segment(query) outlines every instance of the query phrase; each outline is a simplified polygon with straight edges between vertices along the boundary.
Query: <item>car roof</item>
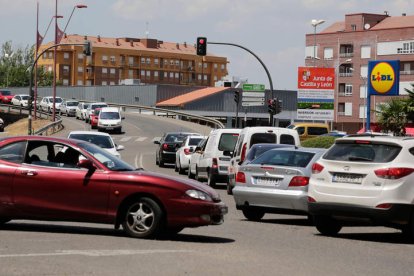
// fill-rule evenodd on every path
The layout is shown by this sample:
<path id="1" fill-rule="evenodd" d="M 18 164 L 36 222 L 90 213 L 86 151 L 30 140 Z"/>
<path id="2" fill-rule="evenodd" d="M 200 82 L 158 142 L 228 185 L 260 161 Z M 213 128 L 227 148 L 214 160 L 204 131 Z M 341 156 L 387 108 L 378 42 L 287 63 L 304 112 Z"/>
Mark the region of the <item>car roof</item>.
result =
<path id="1" fill-rule="evenodd" d="M 102 111 L 100 112 L 110 111 L 110 112 L 112 111 L 119 112 L 119 108 L 115 107 L 103 107 L 99 109 Z"/>
<path id="2" fill-rule="evenodd" d="M 86 134 L 100 136 L 110 136 L 109 134 L 104 132 L 88 131 L 71 131 L 68 135 L 68 136 L 72 134 Z"/>

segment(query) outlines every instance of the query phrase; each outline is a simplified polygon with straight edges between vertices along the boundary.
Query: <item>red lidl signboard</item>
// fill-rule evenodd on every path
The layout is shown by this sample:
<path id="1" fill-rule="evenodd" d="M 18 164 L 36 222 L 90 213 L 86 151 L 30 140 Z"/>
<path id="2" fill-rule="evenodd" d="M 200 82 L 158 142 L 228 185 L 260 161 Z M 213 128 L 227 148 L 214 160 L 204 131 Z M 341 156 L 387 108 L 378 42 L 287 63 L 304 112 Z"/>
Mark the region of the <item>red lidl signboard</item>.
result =
<path id="1" fill-rule="evenodd" d="M 368 95 L 390 96 L 399 95 L 399 60 L 392 60 L 390 61 L 369 61 L 368 66 L 368 76 L 369 82 L 368 91 Z"/>

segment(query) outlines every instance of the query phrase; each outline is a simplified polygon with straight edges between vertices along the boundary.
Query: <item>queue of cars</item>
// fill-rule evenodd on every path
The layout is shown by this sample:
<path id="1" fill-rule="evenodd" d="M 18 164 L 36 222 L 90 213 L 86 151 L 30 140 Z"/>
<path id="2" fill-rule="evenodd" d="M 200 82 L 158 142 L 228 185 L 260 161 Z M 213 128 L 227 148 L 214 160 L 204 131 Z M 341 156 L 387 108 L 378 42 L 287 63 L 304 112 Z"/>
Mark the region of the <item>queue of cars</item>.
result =
<path id="1" fill-rule="evenodd" d="M 320 131 L 322 135 L 330 134 L 338 137 L 330 149 L 308 148 L 301 147 L 299 134 L 296 129 L 277 129 L 263 131 L 258 126 L 237 131 L 233 149 L 211 156 L 212 160 L 209 167 L 202 170 L 209 172 L 218 169 L 217 160 L 228 157 L 234 162 L 228 165 L 228 176 L 235 174 L 234 178 L 219 181 L 226 183 L 229 194 L 233 194 L 236 206 L 248 220 L 258 221 L 267 213 L 295 214 L 308 216 L 320 233 L 324 235 L 334 236 L 352 220 L 354 226 L 357 223 L 387 226 L 399 229 L 406 235 L 414 240 L 414 168 L 411 163 L 414 156 L 414 137 L 394 137 L 386 135 L 369 134 L 349 135 L 345 133 Z M 176 144 L 170 148 L 170 153 L 176 151 L 175 169 L 184 174 L 184 168 L 178 166 L 180 152 L 186 149 L 189 154 L 188 177 L 203 181 L 209 177 L 200 173 L 200 160 L 214 150 L 206 148 L 210 139 L 215 139 L 216 129 L 207 138 L 200 136 L 200 143 L 193 149 L 189 150 L 186 143 Z M 206 186 L 217 184 L 210 180 Z M 313 131 L 305 128 L 307 135 Z M 222 134 L 231 130 L 221 130 Z M 245 138 L 250 131 L 249 138 Z M 174 162 L 171 156 L 170 163 Z"/>

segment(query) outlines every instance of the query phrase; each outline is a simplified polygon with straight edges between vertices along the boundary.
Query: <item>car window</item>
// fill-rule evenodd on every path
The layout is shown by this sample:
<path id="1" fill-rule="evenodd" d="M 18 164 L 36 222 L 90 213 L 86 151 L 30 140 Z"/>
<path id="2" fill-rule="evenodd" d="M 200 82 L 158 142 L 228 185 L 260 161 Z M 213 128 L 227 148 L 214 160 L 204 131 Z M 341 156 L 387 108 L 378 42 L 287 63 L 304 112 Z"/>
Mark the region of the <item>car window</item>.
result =
<path id="1" fill-rule="evenodd" d="M 315 154 L 316 153 L 297 151 L 275 150 L 269 150 L 261 155 L 249 164 L 259 164 L 274 165 L 283 166 L 302 167 L 306 167 L 312 159 Z"/>
<path id="2" fill-rule="evenodd" d="M 218 149 L 221 151 L 234 151 L 235 146 L 239 136 L 237 133 L 222 133 L 219 140 Z"/>
<path id="3" fill-rule="evenodd" d="M 275 143 L 277 142 L 276 138 L 277 138 L 275 133 L 255 133 L 251 135 L 250 146 L 260 143 Z"/>
<path id="4" fill-rule="evenodd" d="M 321 127 L 308 127 L 308 135 L 320 135 L 328 133 L 328 132 L 327 128 Z"/>
<path id="5" fill-rule="evenodd" d="M 305 133 L 305 127 L 297 127 L 296 130 L 297 131 L 299 135 L 301 135 Z"/>
<path id="6" fill-rule="evenodd" d="M 294 145 L 296 144 L 295 141 L 294 137 L 291 135 L 286 134 L 282 134 L 280 137 L 280 144 L 285 144 Z"/>
<path id="7" fill-rule="evenodd" d="M 86 141 L 96 145 L 102 148 L 114 148 L 114 145 L 112 141 L 109 136 L 98 135 L 88 134 L 70 134 L 69 138 L 72 139 L 76 139 Z"/>
<path id="8" fill-rule="evenodd" d="M 362 162 L 386 163 L 393 161 L 402 149 L 399 145 L 381 144 L 367 142 L 370 144 L 364 144 L 352 141 L 349 142 L 345 142 L 337 143 L 323 156 L 324 159 L 341 161 Z"/>
<path id="9" fill-rule="evenodd" d="M 190 138 L 189 142 L 188 143 L 189 146 L 194 146 L 198 145 L 198 143 L 203 139 L 201 138 Z"/>
<path id="10" fill-rule="evenodd" d="M 120 116 L 119 112 L 102 112 L 100 115 L 100 119 L 120 119 Z"/>
<path id="11" fill-rule="evenodd" d="M 8 144 L 0 148 L 0 160 L 2 160 L 15 163 L 22 163 L 23 161 L 24 153 L 26 146 L 26 141 L 20 141 L 22 142 L 17 142 L 10 144 Z"/>

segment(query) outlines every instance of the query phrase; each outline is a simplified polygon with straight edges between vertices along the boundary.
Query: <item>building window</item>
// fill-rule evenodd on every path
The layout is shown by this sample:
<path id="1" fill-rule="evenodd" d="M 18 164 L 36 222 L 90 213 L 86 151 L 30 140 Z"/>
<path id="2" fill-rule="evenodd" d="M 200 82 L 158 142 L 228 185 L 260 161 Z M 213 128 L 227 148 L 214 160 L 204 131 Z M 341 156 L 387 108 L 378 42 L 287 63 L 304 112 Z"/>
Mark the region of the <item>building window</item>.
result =
<path id="1" fill-rule="evenodd" d="M 352 84 L 345 84 L 345 96 L 352 96 L 352 92 L 353 88 Z"/>
<path id="2" fill-rule="evenodd" d="M 109 61 L 108 60 L 108 56 L 104 55 L 102 57 L 102 61 L 105 62 Z"/>
<path id="3" fill-rule="evenodd" d="M 361 58 L 363 59 L 367 59 L 371 58 L 371 47 L 369 46 L 361 46 Z"/>
<path id="4" fill-rule="evenodd" d="M 102 70 L 102 74 L 107 74 L 108 71 L 106 67 L 103 67 Z"/>
<path id="5" fill-rule="evenodd" d="M 164 78 L 168 78 L 168 72 L 164 72 Z"/>
<path id="6" fill-rule="evenodd" d="M 82 53 L 78 53 L 78 55 L 77 55 L 79 60 L 83 60 L 84 58 L 84 54 Z"/>
<path id="7" fill-rule="evenodd" d="M 171 71 L 169 76 L 171 80 L 172 79 L 174 78 L 174 73 L 172 72 Z"/>
<path id="8" fill-rule="evenodd" d="M 83 73 L 84 72 L 84 68 L 82 66 L 78 66 L 78 71 L 79 73 Z"/>
<path id="9" fill-rule="evenodd" d="M 77 83 L 78 86 L 82 86 L 83 84 L 83 80 L 78 80 Z"/>
<path id="10" fill-rule="evenodd" d="M 203 65 L 204 69 L 207 69 L 208 65 L 209 64 L 205 63 Z"/>
<path id="11" fill-rule="evenodd" d="M 107 85 L 107 81 L 102 81 L 102 86 L 106 86 Z"/>
<path id="12" fill-rule="evenodd" d="M 128 70 L 128 78 L 132 79 L 133 77 L 133 70 Z"/>
<path id="13" fill-rule="evenodd" d="M 201 70 L 202 67 L 202 64 L 203 63 L 199 62 L 198 65 L 198 66 Z"/>
<path id="14" fill-rule="evenodd" d="M 158 65 L 159 61 L 159 59 L 157 58 L 154 59 L 154 64 L 157 65 Z"/>
<path id="15" fill-rule="evenodd" d="M 116 62 L 116 57 L 115 56 L 111 56 L 110 59 L 111 62 L 114 63 Z"/>
<path id="16" fill-rule="evenodd" d="M 201 81 L 202 79 L 202 75 L 200 74 L 198 74 L 198 80 Z"/>
<path id="17" fill-rule="evenodd" d="M 346 102 L 345 104 L 345 108 L 344 115 L 347 116 L 352 116 L 352 103 L 350 103 Z"/>
<path id="18" fill-rule="evenodd" d="M 146 71 L 146 76 L 149 77 L 151 76 L 151 71 L 147 70 L 149 71 Z"/>
<path id="19" fill-rule="evenodd" d="M 366 118 L 366 112 L 365 105 L 360 105 L 359 108 L 359 118 L 361 119 Z"/>
<path id="20" fill-rule="evenodd" d="M 142 57 L 141 60 L 141 64 L 145 64 L 146 61 L 144 57 Z"/>
<path id="21" fill-rule="evenodd" d="M 356 31 L 357 26 L 355 24 L 351 24 L 351 27 L 352 31 Z"/>
<path id="22" fill-rule="evenodd" d="M 62 81 L 63 85 L 68 86 L 69 84 L 69 80 L 67 79 L 63 79 Z"/>
<path id="23" fill-rule="evenodd" d="M 166 59 L 164 59 L 164 65 L 167 66 L 168 64 L 168 60 Z"/>
<path id="24" fill-rule="evenodd" d="M 366 88 L 368 87 L 365 85 L 361 85 L 360 88 L 360 98 L 362 99 L 366 98 L 367 92 Z"/>
<path id="25" fill-rule="evenodd" d="M 207 81 L 207 75 L 204 75 L 203 79 L 206 81 Z"/>
<path id="26" fill-rule="evenodd" d="M 128 62 L 129 66 L 133 66 L 134 62 L 134 57 L 128 57 Z"/>
<path id="27" fill-rule="evenodd" d="M 53 70 L 52 66 L 48 66 L 48 69 L 47 67 L 48 72 L 52 72 Z"/>
<path id="28" fill-rule="evenodd" d="M 223 64 L 221 64 L 221 70 L 224 71 L 225 69 L 225 65 Z"/>
<path id="29" fill-rule="evenodd" d="M 91 86 L 92 85 L 92 81 L 91 80 L 87 80 L 86 83 L 87 86 Z"/>
<path id="30" fill-rule="evenodd" d="M 180 65 L 180 61 L 179 60 L 175 60 L 175 65 L 178 66 Z"/>
<path id="31" fill-rule="evenodd" d="M 49 52 L 49 59 L 52 59 L 53 57 L 53 52 Z"/>
<path id="32" fill-rule="evenodd" d="M 175 78 L 178 79 L 179 77 L 179 73 L 175 73 Z"/>
<path id="33" fill-rule="evenodd" d="M 115 68 L 110 68 L 110 74 L 113 74 L 114 76 L 115 72 Z"/>
<path id="34" fill-rule="evenodd" d="M 110 85 L 115 85 L 115 83 L 116 82 L 112 81 L 111 80 Z"/>
<path id="35" fill-rule="evenodd" d="M 69 59 L 69 54 L 70 53 L 64 52 L 63 57 L 64 55 L 64 59 Z"/>
<path id="36" fill-rule="evenodd" d="M 327 60 L 332 60 L 333 58 L 333 48 L 324 48 L 324 59 Z"/>
<path id="37" fill-rule="evenodd" d="M 149 65 L 151 64 L 151 59 L 150 58 L 146 58 L 146 64 Z"/>
<path id="38" fill-rule="evenodd" d="M 64 67 L 63 65 L 63 73 L 67 74 L 68 72 L 69 74 L 69 66 L 65 65 Z"/>
<path id="39" fill-rule="evenodd" d="M 46 59 L 47 57 L 47 52 L 43 53 L 43 59 Z"/>
<path id="40" fill-rule="evenodd" d="M 145 70 L 141 70 L 141 76 L 144 77 L 146 73 L 146 71 Z"/>
<path id="41" fill-rule="evenodd" d="M 217 81 L 218 79 L 218 77 L 216 76 L 214 76 L 214 81 Z"/>
<path id="42" fill-rule="evenodd" d="M 158 78 L 159 74 L 159 72 L 158 71 L 154 71 L 154 78 Z"/>
<path id="43" fill-rule="evenodd" d="M 170 65 L 173 66 L 174 64 L 174 60 L 170 60 Z"/>

